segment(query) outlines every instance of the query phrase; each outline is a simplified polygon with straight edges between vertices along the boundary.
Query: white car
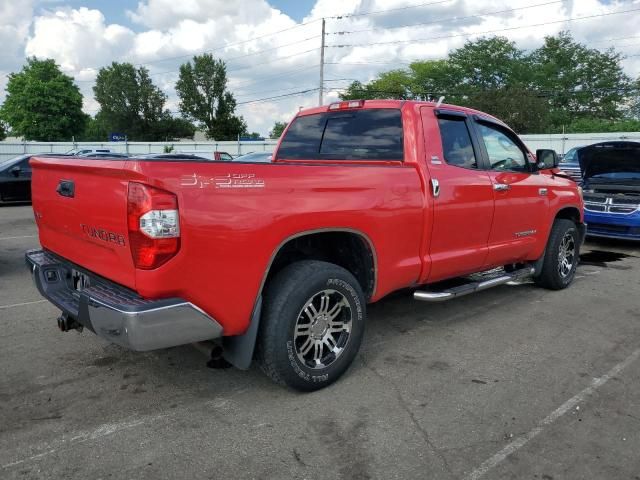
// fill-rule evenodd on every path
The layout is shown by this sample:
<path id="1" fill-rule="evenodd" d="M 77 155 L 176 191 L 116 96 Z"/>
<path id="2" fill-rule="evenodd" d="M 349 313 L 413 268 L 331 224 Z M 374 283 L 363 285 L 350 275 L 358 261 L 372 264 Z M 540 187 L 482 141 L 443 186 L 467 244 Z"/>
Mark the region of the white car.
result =
<path id="1" fill-rule="evenodd" d="M 105 148 L 76 148 L 66 152 L 66 155 L 76 156 L 97 153 L 113 153 L 111 149 Z"/>

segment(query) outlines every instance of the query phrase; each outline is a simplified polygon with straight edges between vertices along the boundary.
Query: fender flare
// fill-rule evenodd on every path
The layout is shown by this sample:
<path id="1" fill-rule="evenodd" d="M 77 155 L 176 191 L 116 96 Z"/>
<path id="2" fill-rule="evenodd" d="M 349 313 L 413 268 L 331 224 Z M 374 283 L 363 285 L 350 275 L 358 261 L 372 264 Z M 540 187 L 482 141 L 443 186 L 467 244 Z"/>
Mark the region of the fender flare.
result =
<path id="1" fill-rule="evenodd" d="M 248 328 L 244 334 L 222 338 L 223 358 L 240 370 L 245 370 L 250 367 L 253 357 L 262 312 L 263 292 L 268 275 L 275 259 L 280 251 L 290 241 L 308 235 L 319 233 L 342 232 L 351 233 L 360 236 L 370 250 L 373 262 L 373 285 L 371 296 L 375 294 L 377 286 L 378 268 L 378 261 L 376 251 L 373 243 L 367 234 L 356 229 L 342 227 L 328 228 L 306 230 L 290 235 L 282 241 L 274 250 L 266 267 L 251 316 Z"/>

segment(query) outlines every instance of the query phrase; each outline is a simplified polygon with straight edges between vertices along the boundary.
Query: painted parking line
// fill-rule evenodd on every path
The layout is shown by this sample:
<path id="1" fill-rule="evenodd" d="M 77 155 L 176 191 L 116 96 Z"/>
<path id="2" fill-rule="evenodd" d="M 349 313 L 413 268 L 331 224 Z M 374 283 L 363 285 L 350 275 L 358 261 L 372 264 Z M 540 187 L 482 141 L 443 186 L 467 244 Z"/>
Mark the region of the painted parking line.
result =
<path id="1" fill-rule="evenodd" d="M 3 469 L 11 468 L 24 463 L 40 459 L 54 453 L 67 446 L 85 442 L 90 440 L 94 440 L 109 436 L 117 433 L 151 423 L 161 419 L 167 417 L 167 413 L 144 418 L 134 418 L 116 423 L 104 424 L 94 430 L 76 433 L 73 437 L 61 439 L 55 446 L 56 447 L 23 459 L 18 460 L 2 465 L 0 468 Z"/>
<path id="2" fill-rule="evenodd" d="M 48 301 L 46 300 L 40 300 L 36 301 L 26 302 L 13 304 L 5 305 L 0 305 L 0 310 L 30 305 L 38 304 L 43 303 Z"/>
<path id="3" fill-rule="evenodd" d="M 234 398 L 248 391 L 249 381 L 246 384 L 236 388 L 224 396 L 202 402 L 198 402 L 170 412 L 143 416 L 133 416 L 117 422 L 103 424 L 92 430 L 70 433 L 66 433 L 56 440 L 50 441 L 34 447 L 32 451 L 33 455 L 17 459 L 5 464 L 0 464 L 0 470 L 9 469 L 27 463 L 40 460 L 52 454 L 65 451 L 71 448 L 76 448 L 80 444 L 87 442 L 104 440 L 117 434 L 133 431 L 144 426 L 152 427 L 162 421 L 170 421 L 185 414 L 191 414 L 196 406 L 201 406 L 207 410 L 214 409 L 218 410 L 228 408 Z"/>
<path id="4" fill-rule="evenodd" d="M 36 235 L 24 235 L 22 236 L 14 236 L 4 237 L 0 237 L 0 240 L 5 240 L 20 239 L 31 238 L 35 238 L 38 236 Z"/>
<path id="5" fill-rule="evenodd" d="M 524 446 L 538 435 L 543 432 L 544 428 L 552 424 L 570 410 L 574 408 L 601 387 L 635 361 L 640 357 L 640 349 L 638 349 L 621 362 L 616 365 L 604 375 L 598 378 L 594 378 L 589 386 L 571 398 L 538 423 L 538 425 L 526 434 L 517 438 L 508 444 L 501 450 L 485 461 L 478 467 L 465 477 L 466 480 L 476 480 L 481 478 L 489 471 L 500 464 L 509 456 Z"/>

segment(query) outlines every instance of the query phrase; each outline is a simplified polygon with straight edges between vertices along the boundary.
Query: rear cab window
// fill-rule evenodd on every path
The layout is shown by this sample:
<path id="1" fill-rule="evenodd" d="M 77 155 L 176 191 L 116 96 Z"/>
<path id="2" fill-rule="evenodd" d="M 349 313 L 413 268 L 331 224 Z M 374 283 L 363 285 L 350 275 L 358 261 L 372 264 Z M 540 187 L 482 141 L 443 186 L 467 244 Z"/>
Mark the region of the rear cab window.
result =
<path id="1" fill-rule="evenodd" d="M 358 109 L 328 112 L 296 117 L 283 139 L 277 153 L 277 158 L 284 160 L 350 160 L 373 161 L 400 161 L 404 160 L 403 141 L 403 130 L 400 109 Z"/>

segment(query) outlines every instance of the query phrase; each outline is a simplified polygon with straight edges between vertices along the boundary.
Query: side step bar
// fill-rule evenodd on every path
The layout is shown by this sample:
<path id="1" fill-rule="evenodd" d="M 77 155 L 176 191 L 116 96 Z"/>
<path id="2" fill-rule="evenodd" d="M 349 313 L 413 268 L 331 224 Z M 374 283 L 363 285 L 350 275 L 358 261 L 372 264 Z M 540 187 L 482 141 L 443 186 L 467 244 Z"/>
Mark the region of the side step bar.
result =
<path id="1" fill-rule="evenodd" d="M 431 302 L 441 302 L 491 288 L 496 286 L 505 284 L 509 282 L 522 279 L 532 275 L 535 271 L 534 267 L 527 266 L 518 270 L 482 281 L 472 282 L 459 286 L 444 290 L 438 291 L 414 291 L 414 299 L 417 300 Z"/>

